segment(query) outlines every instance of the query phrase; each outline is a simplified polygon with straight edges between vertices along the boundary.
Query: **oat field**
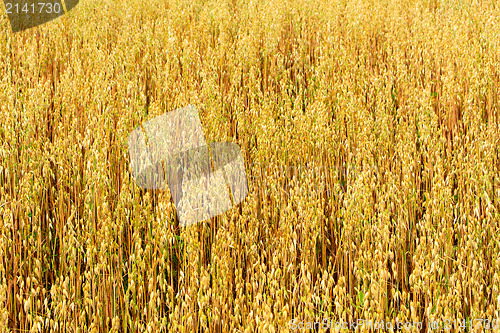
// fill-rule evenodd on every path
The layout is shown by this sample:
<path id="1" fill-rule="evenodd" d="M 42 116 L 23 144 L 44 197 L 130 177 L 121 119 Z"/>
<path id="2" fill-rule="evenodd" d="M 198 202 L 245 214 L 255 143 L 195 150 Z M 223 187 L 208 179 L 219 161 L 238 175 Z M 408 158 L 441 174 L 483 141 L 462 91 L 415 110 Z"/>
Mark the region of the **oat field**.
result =
<path id="1" fill-rule="evenodd" d="M 71 12 L 44 25 L 14 34 L 4 13 L 0 23 L 0 332 L 279 332 L 310 331 L 307 322 L 364 320 L 423 323 L 406 331 L 430 331 L 434 322 L 487 319 L 489 327 L 454 327 L 447 332 L 500 331 L 500 264 L 500 95 L 500 5 L 494 0 L 150 0 L 82 0 Z M 249 193 L 243 202 L 222 215 L 187 227 L 180 227 L 169 190 L 144 190 L 137 186 L 129 171 L 127 135 L 144 121 L 189 104 L 196 105 L 208 141 L 238 143 L 245 161 Z M 341 331 L 376 331 L 364 326 Z M 313 324 L 317 332 L 335 331 Z"/>

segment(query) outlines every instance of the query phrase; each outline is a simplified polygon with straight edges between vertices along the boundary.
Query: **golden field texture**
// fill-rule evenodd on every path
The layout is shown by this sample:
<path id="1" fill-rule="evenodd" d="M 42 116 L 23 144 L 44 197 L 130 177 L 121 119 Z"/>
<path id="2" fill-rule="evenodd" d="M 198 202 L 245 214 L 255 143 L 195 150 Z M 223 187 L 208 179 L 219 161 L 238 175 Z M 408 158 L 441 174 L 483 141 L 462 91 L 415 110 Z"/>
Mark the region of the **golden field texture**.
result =
<path id="1" fill-rule="evenodd" d="M 292 332 L 290 321 L 355 320 L 422 322 L 425 332 L 433 320 L 498 319 L 500 307 L 500 180 L 499 133 L 500 41 L 500 7 L 496 1 L 420 0 L 355 0 L 199 1 L 82 0 L 69 14 L 38 27 L 13 35 L 6 17 L 1 18 L 0 59 L 0 332 Z M 239 144 L 247 164 L 249 194 L 242 204 L 211 220 L 183 228 L 179 227 L 169 191 L 140 190 L 129 173 L 127 136 L 145 120 L 189 104 L 198 106 L 207 141 L 227 141 Z"/>

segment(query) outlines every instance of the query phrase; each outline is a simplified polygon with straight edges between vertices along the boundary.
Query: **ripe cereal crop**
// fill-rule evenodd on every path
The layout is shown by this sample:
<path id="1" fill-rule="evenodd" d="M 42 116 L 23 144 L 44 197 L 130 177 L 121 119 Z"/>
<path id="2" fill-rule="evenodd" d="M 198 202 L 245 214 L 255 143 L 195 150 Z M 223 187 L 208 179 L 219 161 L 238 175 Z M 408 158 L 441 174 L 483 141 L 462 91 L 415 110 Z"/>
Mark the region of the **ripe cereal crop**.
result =
<path id="1" fill-rule="evenodd" d="M 356 320 L 419 323 L 406 331 L 433 331 L 430 323 L 479 319 L 500 320 L 500 125 L 500 6 L 494 0 L 267 0 L 102 0 L 82 0 L 70 12 L 39 26 L 13 34 L 6 13 L 0 20 L 0 332 L 293 332 L 292 322 L 352 321 Z M 130 172 L 126 137 L 140 124 L 162 114 L 188 105 L 196 105 L 207 142 L 230 142 L 240 146 L 248 179 L 248 195 L 242 202 L 221 215 L 186 227 L 180 226 L 170 190 L 138 188 Z M 457 326 L 448 332 L 466 331 Z M 500 326 L 488 330 L 498 333 Z"/>

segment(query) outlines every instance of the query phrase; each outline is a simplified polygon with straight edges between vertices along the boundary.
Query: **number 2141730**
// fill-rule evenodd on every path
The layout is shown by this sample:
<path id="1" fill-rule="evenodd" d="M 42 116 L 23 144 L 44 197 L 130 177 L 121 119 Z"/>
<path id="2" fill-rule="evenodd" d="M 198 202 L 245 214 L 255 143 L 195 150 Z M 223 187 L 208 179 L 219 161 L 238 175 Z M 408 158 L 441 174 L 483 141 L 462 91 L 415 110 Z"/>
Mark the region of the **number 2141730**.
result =
<path id="1" fill-rule="evenodd" d="M 17 3 L 15 4 L 10 3 L 6 3 L 6 10 L 7 14 L 45 14 L 56 13 L 58 14 L 62 12 L 61 3 L 53 3 L 47 2 L 49 3 L 38 2 L 40 3 L 34 3 L 21 5 Z"/>

